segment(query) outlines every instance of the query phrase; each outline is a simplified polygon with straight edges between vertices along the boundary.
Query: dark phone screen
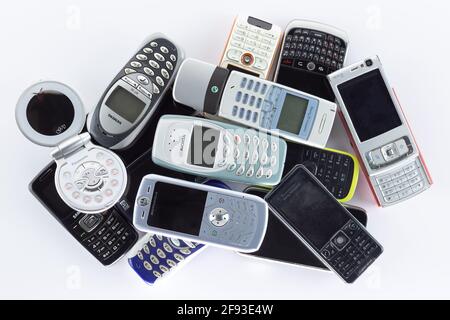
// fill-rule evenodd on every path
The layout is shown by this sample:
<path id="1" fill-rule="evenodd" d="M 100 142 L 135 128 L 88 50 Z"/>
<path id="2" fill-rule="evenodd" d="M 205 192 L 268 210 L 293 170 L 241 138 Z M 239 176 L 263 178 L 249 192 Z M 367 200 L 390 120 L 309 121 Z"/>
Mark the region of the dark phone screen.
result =
<path id="1" fill-rule="evenodd" d="M 319 251 L 351 218 L 347 210 L 334 199 L 333 196 L 304 169 L 299 167 L 282 181 L 266 198 L 266 200 L 274 210 L 278 213 L 312 246 Z"/>
<path id="2" fill-rule="evenodd" d="M 294 235 L 273 213 L 269 208 L 269 219 L 266 234 L 262 244 L 259 250 L 248 255 L 278 260 L 284 262 L 311 266 L 326 269 L 325 265 L 305 246 L 303 242 Z M 348 210 L 359 222 L 366 226 L 367 222 L 367 216 L 363 209 L 349 207 Z M 249 188 L 244 192 L 264 198 L 267 195 L 268 191 L 260 188 Z"/>
<path id="3" fill-rule="evenodd" d="M 153 193 L 152 204 L 148 218 L 147 223 L 151 226 L 177 232 L 198 236 L 199 234 L 208 192 L 162 182 L 156 182 Z"/>
<path id="4" fill-rule="evenodd" d="M 385 83 L 379 70 L 376 69 L 339 85 L 338 89 L 343 100 L 354 127 L 361 142 L 371 139 L 402 125 L 402 123 Z"/>

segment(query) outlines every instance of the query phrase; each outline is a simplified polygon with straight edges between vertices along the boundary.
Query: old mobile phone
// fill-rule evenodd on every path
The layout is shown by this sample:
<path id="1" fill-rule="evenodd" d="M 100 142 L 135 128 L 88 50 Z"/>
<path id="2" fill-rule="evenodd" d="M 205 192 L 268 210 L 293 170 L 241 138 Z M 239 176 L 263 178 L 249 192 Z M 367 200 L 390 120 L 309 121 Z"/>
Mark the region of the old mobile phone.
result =
<path id="1" fill-rule="evenodd" d="M 335 97 L 326 76 L 335 71 L 342 68 L 345 63 L 349 40 L 345 31 L 329 25 L 317 22 L 305 20 L 293 20 L 287 25 L 281 51 L 275 76 L 275 82 L 297 89 L 330 101 L 335 101 Z"/>
<path id="2" fill-rule="evenodd" d="M 307 266 L 322 269 L 328 269 L 284 224 L 275 216 L 273 212 L 269 208 L 269 219 L 266 234 L 259 250 L 253 253 L 245 254 L 246 256 L 253 257 L 302 266 Z M 359 222 L 365 226 L 367 225 L 367 216 L 366 211 L 362 208 L 345 204 L 344 206 Z M 243 192 L 264 198 L 270 190 L 258 187 L 249 187 Z"/>
<path id="3" fill-rule="evenodd" d="M 227 69 L 240 71 L 265 79 L 269 79 L 273 73 L 273 66 L 276 59 L 282 35 L 281 28 L 259 19 L 249 16 L 238 15 L 235 20 L 224 51 L 220 64 L 220 66 Z"/>
<path id="4" fill-rule="evenodd" d="M 362 224 L 349 213 L 320 182 L 312 173 L 302 165 L 298 165 L 284 178 L 280 184 L 267 194 L 265 199 L 273 212 L 282 223 L 309 248 L 322 263 L 348 283 L 352 283 L 381 255 L 383 248 L 367 231 Z"/>
<path id="5" fill-rule="evenodd" d="M 195 255 L 207 246 L 193 242 L 180 240 L 178 239 L 165 237 L 158 235 L 148 233 L 128 252 L 128 261 L 132 269 L 147 283 L 153 285 L 160 279 L 169 275 L 172 275 L 175 270 L 177 270 Z M 208 180 L 204 184 L 230 190 L 229 186 L 220 181 L 214 180 Z"/>
<path id="6" fill-rule="evenodd" d="M 379 205 L 384 206 L 392 205 L 413 197 L 429 188 L 432 184 L 432 180 L 413 135 L 394 92 L 388 83 L 379 57 L 372 57 L 336 72 L 328 76 L 336 97 L 353 146 L 359 155 L 366 176 Z"/>
<path id="7" fill-rule="evenodd" d="M 51 163 L 38 175 L 33 180 L 30 184 L 30 189 L 32 193 L 61 225 L 92 255 L 101 263 L 106 266 L 110 265 L 118 260 L 135 244 L 138 239 L 138 235 L 135 229 L 121 215 L 114 207 L 98 215 L 89 215 L 78 212 L 69 207 L 58 195 L 54 182 L 54 176 L 56 172 L 56 163 Z"/>
<path id="8" fill-rule="evenodd" d="M 199 111 L 204 112 L 250 127 L 279 136 L 292 141 L 323 148 L 328 140 L 333 124 L 336 112 L 336 104 L 300 91 L 236 71 L 231 71 L 194 59 L 187 59 L 182 63 L 174 84 L 173 95 L 175 101 L 189 106 Z"/>
<path id="9" fill-rule="evenodd" d="M 243 194 L 243 193 L 157 175 L 146 175 L 142 181 L 135 204 L 134 217 L 133 223 L 138 230 L 200 243 L 208 244 L 225 248 L 247 252 L 257 251 L 262 241 L 267 227 L 268 205 L 261 199 L 255 196 Z"/>
<path id="10" fill-rule="evenodd" d="M 161 33 L 155 33 L 145 39 L 144 43 L 119 72 L 108 86 L 94 110 L 89 114 L 89 131 L 96 141 L 102 145 L 111 149 L 122 149 L 130 147 L 147 125 L 155 111 L 160 105 L 162 100 L 172 83 L 181 62 L 184 58 L 183 50 Z"/>
<path id="11" fill-rule="evenodd" d="M 349 153 L 333 149 L 321 149 L 299 144 L 288 142 L 286 159 L 283 176 L 287 175 L 297 164 L 303 164 L 336 198 L 339 202 L 346 202 L 351 200 L 355 192 L 358 181 L 359 173 L 359 163 L 356 157 Z"/>
<path id="12" fill-rule="evenodd" d="M 286 152 L 286 142 L 281 139 L 253 129 L 246 129 L 235 125 L 222 122 L 198 118 L 174 115 L 161 116 L 155 135 L 152 156 L 153 163 L 175 170 L 194 175 L 255 185 L 276 185 L 281 180 Z"/>
<path id="13" fill-rule="evenodd" d="M 65 84 L 54 81 L 41 81 L 27 88 L 20 97 L 16 107 L 16 120 L 19 128 L 25 137 L 36 144 L 44 146 L 54 147 L 52 156 L 57 165 L 54 177 L 54 182 L 58 194 L 64 202 L 74 210 L 89 214 L 100 214 L 114 206 L 123 194 L 126 188 L 127 178 L 125 166 L 121 158 L 109 150 L 92 143 L 88 133 L 80 133 L 84 127 L 86 118 L 82 100 L 74 90 Z"/>

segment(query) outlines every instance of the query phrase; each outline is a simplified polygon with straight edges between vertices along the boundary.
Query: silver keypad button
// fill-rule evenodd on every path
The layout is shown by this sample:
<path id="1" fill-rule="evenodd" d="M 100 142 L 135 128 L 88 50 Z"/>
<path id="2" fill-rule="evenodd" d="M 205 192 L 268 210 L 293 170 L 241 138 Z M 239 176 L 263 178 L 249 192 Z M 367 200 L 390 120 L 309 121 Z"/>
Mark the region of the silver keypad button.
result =
<path id="1" fill-rule="evenodd" d="M 125 68 L 125 74 L 128 74 L 126 75 L 137 72 L 133 69 L 129 68 Z"/>
<path id="2" fill-rule="evenodd" d="M 150 82 L 148 78 L 142 75 L 139 75 L 138 74 L 137 79 L 140 83 L 144 85 L 148 85 Z"/>
<path id="3" fill-rule="evenodd" d="M 129 64 L 133 67 L 136 68 L 141 68 L 142 66 L 143 65 L 139 62 L 137 61 L 133 61 Z"/>
<path id="4" fill-rule="evenodd" d="M 173 54 L 172 55 L 171 53 L 170 58 L 174 63 L 177 59 L 176 56 Z"/>
<path id="5" fill-rule="evenodd" d="M 150 60 L 149 63 L 150 66 L 155 69 L 159 69 L 160 67 L 160 66 L 156 61 L 152 60 Z"/>
<path id="6" fill-rule="evenodd" d="M 137 56 L 136 54 L 136 59 L 140 60 L 141 61 L 145 61 L 149 58 L 145 55 L 143 54 L 138 54 Z"/>
<path id="7" fill-rule="evenodd" d="M 157 84 L 162 87 L 162 86 L 166 85 L 165 84 L 162 78 L 158 76 L 157 75 L 156 80 Z"/>
<path id="8" fill-rule="evenodd" d="M 158 45 L 158 43 L 157 43 L 153 41 L 153 42 L 150 43 L 150 46 L 153 47 L 157 47 Z"/>
<path id="9" fill-rule="evenodd" d="M 171 70 L 172 72 L 173 68 L 173 64 L 169 61 L 167 61 L 166 64 L 167 69 Z"/>
<path id="10" fill-rule="evenodd" d="M 169 79 L 169 74 L 167 70 L 166 69 L 162 69 L 161 72 L 162 76 L 167 79 Z"/>
<path id="11" fill-rule="evenodd" d="M 147 54 L 149 54 L 153 53 L 153 49 L 147 47 L 143 49 L 143 52 Z"/>
<path id="12" fill-rule="evenodd" d="M 151 69 L 147 67 L 145 67 L 144 70 L 145 73 L 150 76 L 154 76 L 154 71 Z"/>
<path id="13" fill-rule="evenodd" d="M 162 54 L 156 53 L 155 52 L 154 56 L 157 60 L 162 62 L 165 61 L 165 60 L 164 56 L 160 55 Z"/>
<path id="14" fill-rule="evenodd" d="M 165 54 L 166 54 L 170 51 L 164 46 L 161 46 L 160 49 L 160 51 L 164 53 Z"/>
<path id="15" fill-rule="evenodd" d="M 154 84 L 153 85 L 152 87 L 153 91 L 154 94 L 159 94 L 160 92 L 159 88 Z"/>

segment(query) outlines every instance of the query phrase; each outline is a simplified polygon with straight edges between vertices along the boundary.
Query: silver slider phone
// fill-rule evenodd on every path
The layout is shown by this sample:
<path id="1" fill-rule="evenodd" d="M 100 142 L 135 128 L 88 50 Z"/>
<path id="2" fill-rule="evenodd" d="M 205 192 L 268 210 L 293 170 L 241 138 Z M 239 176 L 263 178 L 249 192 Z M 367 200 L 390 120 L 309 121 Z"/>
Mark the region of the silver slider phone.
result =
<path id="1" fill-rule="evenodd" d="M 151 174 L 144 177 L 139 188 L 134 209 L 133 223 L 137 229 L 146 232 L 150 232 L 161 235 L 220 247 L 243 252 L 253 252 L 259 249 L 266 231 L 268 219 L 268 207 L 265 201 L 256 196 L 196 183 Z"/>
<path id="2" fill-rule="evenodd" d="M 432 180 L 405 116 L 394 92 L 388 82 L 379 57 L 374 56 L 333 73 L 328 76 L 339 105 L 343 121 L 346 126 L 354 148 L 359 154 L 364 172 L 379 205 L 384 207 L 396 204 L 416 196 L 429 188 L 432 184 Z"/>

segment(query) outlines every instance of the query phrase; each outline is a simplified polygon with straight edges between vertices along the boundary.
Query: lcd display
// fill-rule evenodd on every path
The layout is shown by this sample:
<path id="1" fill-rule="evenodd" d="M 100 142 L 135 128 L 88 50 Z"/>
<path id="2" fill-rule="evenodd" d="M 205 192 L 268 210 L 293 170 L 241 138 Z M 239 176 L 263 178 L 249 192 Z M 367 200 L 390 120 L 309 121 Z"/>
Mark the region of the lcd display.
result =
<path id="1" fill-rule="evenodd" d="M 294 174 L 290 175 L 287 179 L 283 180 L 279 187 L 269 194 L 266 200 L 275 211 L 279 214 L 313 247 L 317 250 L 321 250 L 324 245 L 328 243 L 331 239 L 351 218 L 348 212 L 315 180 L 302 168 L 296 170 Z"/>
<path id="2" fill-rule="evenodd" d="M 377 69 L 346 82 L 339 85 L 338 88 L 353 125 L 361 142 L 369 140 L 402 125 L 402 123 L 385 83 L 379 70 Z"/>
<path id="3" fill-rule="evenodd" d="M 211 128 L 199 126 L 194 126 L 191 137 L 190 143 L 188 160 L 189 164 L 190 164 L 202 167 L 213 168 L 215 160 L 217 148 L 220 137 L 220 131 Z"/>
<path id="4" fill-rule="evenodd" d="M 146 105 L 146 103 L 138 98 L 133 94 L 128 91 L 121 86 L 117 86 L 107 99 L 106 104 L 110 109 L 126 120 L 132 123 L 136 120 L 144 109 Z"/>
<path id="5" fill-rule="evenodd" d="M 287 93 L 284 102 L 280 115 L 277 126 L 278 129 L 292 133 L 297 134 L 299 133 L 306 113 L 309 102 L 309 100 L 296 96 Z"/>
<path id="6" fill-rule="evenodd" d="M 160 182 L 156 182 L 154 189 L 151 208 L 147 221 L 148 225 L 167 230 L 198 236 L 199 234 L 207 196 L 207 192 L 181 186 Z"/>

